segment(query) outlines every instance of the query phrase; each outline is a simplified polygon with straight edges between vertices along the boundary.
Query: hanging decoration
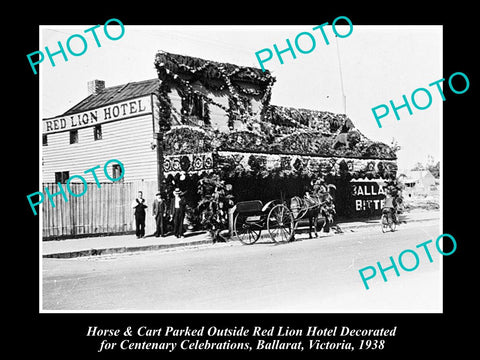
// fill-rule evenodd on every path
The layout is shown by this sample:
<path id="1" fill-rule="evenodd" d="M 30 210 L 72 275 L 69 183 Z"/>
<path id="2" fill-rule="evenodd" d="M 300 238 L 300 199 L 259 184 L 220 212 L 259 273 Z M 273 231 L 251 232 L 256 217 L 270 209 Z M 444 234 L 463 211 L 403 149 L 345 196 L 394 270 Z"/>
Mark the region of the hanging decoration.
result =
<path id="1" fill-rule="evenodd" d="M 222 241 L 225 239 L 222 235 L 222 231 L 226 231 L 228 228 L 228 210 L 234 205 L 231 193 L 232 188 L 217 174 L 208 174 L 199 179 L 198 184 L 197 192 L 201 200 L 198 203 L 196 211 L 199 215 L 199 223 L 202 228 L 209 231 L 214 241 Z"/>
<path id="2" fill-rule="evenodd" d="M 158 95 L 159 93 L 158 100 L 159 101 L 158 108 L 159 114 L 158 118 L 159 124 L 159 131 L 164 132 L 170 130 L 172 122 L 172 106 L 169 94 L 171 91 L 169 87 L 164 84 L 166 83 L 161 82 L 158 89 Z"/>
<path id="3" fill-rule="evenodd" d="M 199 81 L 208 91 L 215 93 L 227 93 L 235 99 L 241 101 L 240 95 L 244 95 L 248 97 L 253 97 L 263 103 L 268 104 L 270 100 L 271 92 L 271 88 L 275 80 L 268 70 L 264 72 L 262 70 L 250 67 L 244 67 L 226 63 L 222 63 L 193 57 L 169 53 L 161 51 L 156 54 L 155 64 L 160 80 L 166 81 L 171 85 L 190 87 L 189 84 Z"/>
<path id="4" fill-rule="evenodd" d="M 230 128 L 233 129 L 233 121 L 237 118 L 242 116 L 242 106 L 246 99 L 253 98 L 259 101 L 265 106 L 269 103 L 271 95 L 271 88 L 276 79 L 267 71 L 263 72 L 258 69 L 211 61 L 163 52 L 156 54 L 155 64 L 159 78 L 166 87 L 175 88 L 184 95 L 182 101 L 186 101 L 191 97 L 203 100 L 205 106 L 209 104 L 217 106 L 228 114 Z M 229 104 L 228 108 L 212 99 L 192 86 L 194 82 L 199 82 L 206 90 L 215 94 L 229 95 Z M 205 125 L 209 125 L 209 110 L 203 110 L 208 113 L 201 116 L 206 118 Z M 159 94 L 160 97 L 165 96 L 164 92 Z M 182 109 L 190 107 L 182 105 Z M 166 101 L 162 102 L 167 105 Z"/>
<path id="5" fill-rule="evenodd" d="M 164 154 L 169 155 L 175 154 L 198 153 L 209 152 L 213 150 L 211 143 L 211 135 L 201 128 L 196 126 L 183 125 L 173 127 L 164 134 L 164 139 L 163 143 L 164 149 Z"/>
<path id="6" fill-rule="evenodd" d="M 240 66 L 162 52 L 156 55 L 155 64 L 161 84 L 159 88 L 159 101 L 162 108 L 161 117 L 163 129 L 173 125 L 175 121 L 205 130 L 205 135 L 198 139 L 194 132 L 188 133 L 184 130 L 179 131 L 174 141 L 164 141 L 168 145 L 164 150 L 169 154 L 223 150 L 323 156 L 366 158 L 375 158 L 389 160 L 396 160 L 395 150 L 384 144 L 368 140 L 361 132 L 354 128 L 352 121 L 345 115 L 322 111 L 284 107 L 269 104 L 272 86 L 275 80 L 268 71 L 263 72 L 259 69 Z M 214 130 L 210 127 L 210 105 L 221 108 L 227 115 L 230 132 L 225 134 Z M 174 87 L 181 96 L 182 108 L 180 112 L 173 107 L 169 99 L 169 90 Z M 216 96 L 228 95 L 228 107 L 207 96 L 209 92 Z M 251 106 L 251 99 L 259 100 L 263 104 L 260 114 L 253 113 Z M 236 121 L 243 125 L 244 129 L 234 129 Z"/>
<path id="7" fill-rule="evenodd" d="M 219 151 L 215 157 L 215 171 L 222 174 L 222 178 L 254 175 L 263 177 L 270 176 L 294 176 L 305 175 L 310 177 L 331 175 L 336 176 L 346 172 L 350 173 L 353 177 L 388 178 L 396 172 L 396 165 L 395 161 L 362 159 L 330 158 L 298 155 L 286 156 L 281 154 L 255 153 L 241 153 L 229 151 Z"/>
<path id="8" fill-rule="evenodd" d="M 174 175 L 178 173 L 182 174 L 187 173 L 192 173 L 211 172 L 213 169 L 213 164 L 212 153 L 199 153 L 195 154 L 175 155 L 165 155 L 163 163 L 163 171 L 166 176 L 170 174 Z"/>
<path id="9" fill-rule="evenodd" d="M 269 177 L 291 177 L 292 181 L 310 178 L 336 178 L 339 184 L 348 184 L 350 180 L 360 179 L 389 181 L 397 172 L 396 157 L 397 147 L 370 140 L 359 131 L 345 114 L 336 114 L 329 112 L 270 105 L 272 87 L 276 79 L 267 71 L 184 56 L 160 52 L 155 57 L 155 65 L 160 81 L 158 90 L 159 128 L 163 133 L 164 171 L 168 179 L 172 178 L 178 182 L 182 177 L 198 180 L 197 205 L 189 208 L 190 218 L 195 220 L 199 226 L 209 230 L 216 240 L 226 227 L 228 209 L 232 200 L 223 181 L 228 178 L 255 177 L 262 181 Z M 212 122 L 217 121 L 219 115 L 226 115 L 228 131 L 222 132 L 212 127 Z M 173 106 L 171 99 L 171 89 L 175 89 L 180 96 L 180 104 Z"/>
<path id="10" fill-rule="evenodd" d="M 164 153 L 168 155 L 175 154 L 194 153 L 216 151 L 231 151 L 262 152 L 276 154 L 333 157 L 343 157 L 390 160 L 396 160 L 395 155 L 387 145 L 380 143 L 351 142 L 347 147 L 333 148 L 334 136 L 323 136 L 317 131 L 302 130 L 295 133 L 272 139 L 266 134 L 248 130 L 236 130 L 226 133 L 191 125 L 172 126 L 164 135 Z"/>

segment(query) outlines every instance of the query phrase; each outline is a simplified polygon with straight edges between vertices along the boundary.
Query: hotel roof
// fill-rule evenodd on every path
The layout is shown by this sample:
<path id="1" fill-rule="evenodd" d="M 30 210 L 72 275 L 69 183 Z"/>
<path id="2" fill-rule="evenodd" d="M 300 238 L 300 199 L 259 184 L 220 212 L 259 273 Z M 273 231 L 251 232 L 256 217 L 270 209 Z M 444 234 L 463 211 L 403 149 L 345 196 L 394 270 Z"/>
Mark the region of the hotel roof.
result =
<path id="1" fill-rule="evenodd" d="M 152 79 L 148 80 L 140 81 L 105 88 L 96 94 L 92 94 L 61 115 L 68 115 L 86 111 L 111 104 L 120 102 L 134 98 L 148 95 L 156 93 L 160 83 L 159 79 Z"/>

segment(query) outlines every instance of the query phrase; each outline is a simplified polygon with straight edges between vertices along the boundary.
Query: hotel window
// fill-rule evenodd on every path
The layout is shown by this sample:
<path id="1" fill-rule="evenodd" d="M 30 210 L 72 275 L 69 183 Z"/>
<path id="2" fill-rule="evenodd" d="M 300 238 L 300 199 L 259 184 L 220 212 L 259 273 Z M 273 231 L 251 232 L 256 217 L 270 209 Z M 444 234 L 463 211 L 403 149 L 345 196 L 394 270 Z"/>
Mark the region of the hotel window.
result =
<path id="1" fill-rule="evenodd" d="M 78 143 L 78 130 L 70 130 L 70 144 L 73 144 Z"/>
<path id="2" fill-rule="evenodd" d="M 184 124 L 189 124 L 193 122 L 197 122 L 193 125 L 210 125 L 210 115 L 209 106 L 208 102 L 204 99 L 202 95 L 193 92 L 183 93 L 179 92 L 181 97 L 182 115 L 182 119 Z"/>
<path id="3" fill-rule="evenodd" d="M 232 130 L 235 121 L 241 121 L 245 124 L 248 118 L 249 118 L 253 115 L 252 104 L 251 100 L 245 97 L 240 96 L 239 98 L 235 98 L 230 96 L 228 100 L 229 111 L 228 116 L 228 125 Z"/>
<path id="4" fill-rule="evenodd" d="M 47 146 L 48 145 L 48 141 L 47 134 L 43 134 L 42 137 L 42 144 L 43 146 Z"/>
<path id="5" fill-rule="evenodd" d="M 65 171 L 61 172 L 55 172 L 55 181 L 56 183 L 61 182 L 59 183 L 65 184 L 66 182 L 69 178 L 69 171 Z"/>
<path id="6" fill-rule="evenodd" d="M 117 179 L 121 177 L 122 175 L 122 167 L 118 164 L 113 164 L 112 167 L 112 177 L 113 179 Z M 117 182 L 123 182 L 124 177 Z"/>
<path id="7" fill-rule="evenodd" d="M 101 140 L 102 138 L 102 129 L 101 125 L 95 125 L 94 128 L 94 140 Z"/>

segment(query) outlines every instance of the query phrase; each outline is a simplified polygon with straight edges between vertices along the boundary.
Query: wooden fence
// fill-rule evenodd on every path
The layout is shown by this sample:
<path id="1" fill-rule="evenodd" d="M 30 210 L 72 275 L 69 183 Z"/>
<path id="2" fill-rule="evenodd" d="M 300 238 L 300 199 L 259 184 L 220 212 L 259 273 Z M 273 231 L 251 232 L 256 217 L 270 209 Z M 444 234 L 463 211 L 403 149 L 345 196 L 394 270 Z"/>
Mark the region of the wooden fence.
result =
<path id="1" fill-rule="evenodd" d="M 132 203 L 137 196 L 139 191 L 143 191 L 143 195 L 148 206 L 146 220 L 146 234 L 152 234 L 155 230 L 154 220 L 152 214 L 152 207 L 154 196 L 157 191 L 157 182 L 143 182 L 127 183 L 102 183 L 99 189 L 95 183 L 88 183 L 88 189 L 83 196 L 77 197 L 73 196 L 65 190 L 68 201 L 60 194 L 52 197 L 56 207 L 52 207 L 47 196 L 41 206 L 42 218 L 42 232 L 44 240 L 93 235 L 130 233 L 135 231 L 135 221 L 133 213 Z M 80 194 L 84 191 L 84 184 L 71 182 L 70 188 L 73 193 Z M 60 189 L 56 183 L 44 183 L 43 188 L 47 187 L 51 194 L 57 193 Z"/>

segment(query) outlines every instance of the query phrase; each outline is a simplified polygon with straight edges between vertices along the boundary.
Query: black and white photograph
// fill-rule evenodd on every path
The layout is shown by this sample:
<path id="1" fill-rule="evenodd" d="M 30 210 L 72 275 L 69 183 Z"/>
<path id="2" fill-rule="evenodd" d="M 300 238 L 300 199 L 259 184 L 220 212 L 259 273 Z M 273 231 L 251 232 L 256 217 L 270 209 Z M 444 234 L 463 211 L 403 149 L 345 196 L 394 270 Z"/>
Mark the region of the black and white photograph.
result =
<path id="1" fill-rule="evenodd" d="M 279 14 L 265 4 L 223 4 L 222 11 L 214 15 L 215 4 L 131 4 L 104 9 L 78 5 L 78 11 L 28 15 L 13 65 L 23 72 L 17 96 L 24 104 L 10 107 L 18 113 L 11 121 L 20 128 L 7 134 L 28 150 L 13 147 L 6 153 L 27 184 L 10 191 L 25 223 L 16 226 L 17 262 L 26 274 L 13 277 L 17 285 L 10 293 L 19 314 L 11 326 L 11 348 L 30 345 L 43 356 L 160 357 L 176 356 L 285 355 L 328 358 L 450 355 L 464 353 L 471 345 L 475 295 L 468 266 L 475 263 L 472 231 L 476 188 L 475 157 L 478 152 L 472 105 L 477 82 L 471 65 L 474 36 L 473 26 L 466 20 L 474 11 L 461 3 L 427 10 L 400 4 L 376 8 L 370 3 L 360 10 L 344 4 L 333 10 L 297 4 L 282 5 Z"/>
<path id="2" fill-rule="evenodd" d="M 84 54 L 65 63 L 59 54 L 54 57 L 55 65 L 40 63 L 41 107 L 42 111 L 41 188 L 49 189 L 42 203 L 34 206 L 41 216 L 42 272 L 41 304 L 44 311 L 310 312 L 440 312 L 442 308 L 442 257 L 433 244 L 415 246 L 441 234 L 441 158 L 442 84 L 428 86 L 442 77 L 442 26 L 356 26 L 346 17 L 318 30 L 313 26 L 130 26 L 111 22 L 106 33 L 117 41 L 103 38 L 102 47 L 90 46 Z M 41 27 L 42 46 L 71 38 L 71 51 L 79 53 L 82 42 L 72 37 L 88 28 L 84 27 Z M 378 125 L 372 108 L 384 104 L 377 115 L 390 111 Z"/>

